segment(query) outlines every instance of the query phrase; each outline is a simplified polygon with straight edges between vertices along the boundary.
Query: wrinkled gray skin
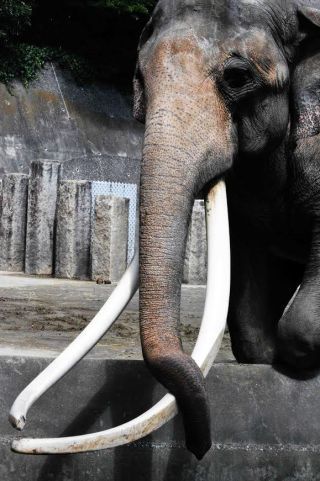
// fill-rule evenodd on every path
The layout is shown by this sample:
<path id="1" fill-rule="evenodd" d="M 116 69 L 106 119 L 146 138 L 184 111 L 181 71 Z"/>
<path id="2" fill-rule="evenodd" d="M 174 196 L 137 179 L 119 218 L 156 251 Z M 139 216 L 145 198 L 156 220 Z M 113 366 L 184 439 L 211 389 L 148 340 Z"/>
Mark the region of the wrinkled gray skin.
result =
<path id="1" fill-rule="evenodd" d="M 320 294 L 320 176 L 318 155 L 320 148 L 320 79 L 320 27 L 320 2 L 302 3 L 287 0 L 160 0 L 142 35 L 135 81 L 135 116 L 146 124 L 141 181 L 140 230 L 140 282 L 141 334 L 144 357 L 153 374 L 175 395 L 184 419 L 187 447 L 200 459 L 210 447 L 209 408 L 202 374 L 192 359 L 183 353 L 177 331 L 179 319 L 182 269 L 191 210 L 194 198 L 204 192 L 208 183 L 224 177 L 227 181 L 231 228 L 232 278 L 229 320 L 233 351 L 240 362 L 270 363 L 279 360 L 297 368 L 314 368 L 320 364 L 320 330 L 319 326 Z M 301 281 L 301 289 L 288 310 L 282 313 Z"/>

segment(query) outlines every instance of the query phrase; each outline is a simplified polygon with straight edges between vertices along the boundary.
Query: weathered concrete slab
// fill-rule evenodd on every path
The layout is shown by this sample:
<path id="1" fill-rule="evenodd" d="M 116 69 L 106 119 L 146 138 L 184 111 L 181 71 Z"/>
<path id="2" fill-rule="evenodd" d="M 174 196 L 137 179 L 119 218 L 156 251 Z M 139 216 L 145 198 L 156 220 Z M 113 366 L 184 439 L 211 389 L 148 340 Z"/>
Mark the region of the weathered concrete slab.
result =
<path id="1" fill-rule="evenodd" d="M 187 283 L 187 284 L 200 285 L 206 284 L 207 276 L 207 254 L 206 231 L 206 227 L 204 203 L 204 200 L 195 200 L 189 230 L 187 242 L 185 260 L 184 265 L 183 282 Z"/>
<path id="2" fill-rule="evenodd" d="M 92 238 L 91 245 L 91 278 L 96 281 L 110 283 L 119 281 L 126 270 L 127 262 L 128 228 L 129 204 L 129 199 L 121 198 L 114 196 L 109 196 L 97 195 L 95 201 Z"/>
<path id="3" fill-rule="evenodd" d="M 1 476 L 7 481 L 22 479 L 30 481 L 94 481 L 146 481 L 315 481 L 319 479 L 320 465 L 320 406 L 318 398 L 320 383 L 320 376 L 304 381 L 291 379 L 268 366 L 251 366 L 228 364 L 216 364 L 210 373 L 207 384 L 211 402 L 213 446 L 211 450 L 201 462 L 196 461 L 192 455 L 185 450 L 181 422 L 179 417 L 150 436 L 126 447 L 95 453 L 66 456 L 44 456 L 36 457 L 14 454 L 9 451 L 9 442 L 22 434 L 15 433 L 9 424 L 6 415 L 12 402 L 21 390 L 48 362 L 44 359 L 0 357 L 0 382 L 3 387 L 1 393 L 0 430 Z M 152 378 L 142 363 L 137 361 L 88 360 L 84 361 L 36 403 L 29 415 L 24 436 L 65 436 L 100 430 L 122 423 L 141 413 L 161 397 L 163 390 Z"/>
<path id="4" fill-rule="evenodd" d="M 90 253 L 91 231 L 91 209 L 92 199 L 91 182 L 83 181 L 61 181 L 59 188 L 57 211 L 56 245 L 55 256 L 55 276 L 58 277 L 74 279 L 88 279 L 90 276 Z"/>
<path id="5" fill-rule="evenodd" d="M 24 174 L 8 174 L 3 177 L 2 184 L 2 205 L 0 219 L 0 269 L 13 272 L 19 272 L 24 270 L 25 258 L 26 227 L 27 217 L 28 187 L 28 176 Z"/>
<path id="6" fill-rule="evenodd" d="M 51 275 L 53 271 L 53 243 L 56 214 L 56 208 L 58 184 L 60 177 L 60 163 L 52 161 L 34 161 L 31 165 L 29 184 L 28 201 L 28 212 L 27 223 L 26 246 L 25 271 L 28 274 Z"/>

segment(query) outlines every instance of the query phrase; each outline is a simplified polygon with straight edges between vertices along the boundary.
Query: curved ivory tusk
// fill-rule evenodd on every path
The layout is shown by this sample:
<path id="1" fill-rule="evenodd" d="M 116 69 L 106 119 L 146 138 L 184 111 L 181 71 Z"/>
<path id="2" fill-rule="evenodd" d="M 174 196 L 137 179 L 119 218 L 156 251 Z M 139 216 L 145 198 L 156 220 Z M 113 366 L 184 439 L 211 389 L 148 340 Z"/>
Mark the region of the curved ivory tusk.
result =
<path id="1" fill-rule="evenodd" d="M 22 391 L 13 404 L 10 411 L 9 419 L 12 425 L 21 431 L 25 425 L 27 412 L 37 399 L 67 373 L 91 350 L 104 335 L 120 315 L 134 295 L 138 288 L 139 278 L 139 255 L 136 253 L 130 265 L 107 301 L 90 323 L 72 343 L 43 371 Z"/>
<path id="2" fill-rule="evenodd" d="M 207 227 L 208 239 L 208 270 L 207 291 L 203 318 L 197 342 L 192 356 L 203 371 L 204 375 L 208 373 L 217 354 L 221 343 L 225 328 L 228 309 L 230 282 L 230 251 L 228 217 L 225 183 L 221 181 L 211 189 L 206 202 Z M 32 454 L 47 454 L 70 453 L 92 451 L 115 447 L 137 440 L 149 434 L 163 425 L 176 415 L 178 411 L 175 399 L 171 394 L 167 394 L 154 406 L 142 415 L 131 421 L 117 427 L 97 433 L 80 436 L 51 439 L 23 439 L 14 441 L 11 448 L 16 452 Z"/>
<path id="3" fill-rule="evenodd" d="M 285 308 L 283 312 L 282 317 L 286 315 L 294 301 L 296 297 L 299 292 L 301 285 L 299 285 L 291 298 Z"/>

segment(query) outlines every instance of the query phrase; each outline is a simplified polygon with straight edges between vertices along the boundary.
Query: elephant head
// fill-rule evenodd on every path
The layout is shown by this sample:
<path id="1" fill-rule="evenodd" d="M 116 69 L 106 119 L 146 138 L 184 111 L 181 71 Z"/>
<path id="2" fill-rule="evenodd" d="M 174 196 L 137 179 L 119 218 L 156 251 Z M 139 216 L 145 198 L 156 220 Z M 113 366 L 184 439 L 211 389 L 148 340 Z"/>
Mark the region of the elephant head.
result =
<path id="1" fill-rule="evenodd" d="M 188 448 L 200 459 L 211 446 L 209 410 L 203 375 L 195 361 L 183 352 L 178 333 L 181 282 L 188 227 L 194 199 L 226 175 L 234 166 L 250 160 L 258 163 L 260 157 L 271 153 L 281 146 L 288 132 L 290 70 L 300 42 L 305 33 L 301 25 L 305 23 L 319 23 L 319 10 L 287 0 L 202 0 L 160 0 L 141 37 L 134 85 L 135 95 L 134 109 L 135 117 L 146 124 L 141 177 L 140 202 L 140 315 L 142 347 L 145 360 L 154 375 L 175 397 L 183 417 Z M 17 426 L 21 410 L 16 405 L 12 412 L 12 422 Z M 44 389 L 34 394 L 33 401 L 49 386 L 47 381 Z M 62 375 L 55 373 L 54 382 Z M 21 443 L 14 448 L 22 451 Z"/>

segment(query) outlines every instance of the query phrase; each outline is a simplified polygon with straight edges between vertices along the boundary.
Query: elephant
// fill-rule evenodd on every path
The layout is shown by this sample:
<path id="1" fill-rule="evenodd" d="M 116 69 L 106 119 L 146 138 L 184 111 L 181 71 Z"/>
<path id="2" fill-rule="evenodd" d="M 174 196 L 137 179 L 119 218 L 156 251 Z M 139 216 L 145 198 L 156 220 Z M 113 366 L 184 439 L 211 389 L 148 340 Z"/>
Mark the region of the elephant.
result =
<path id="1" fill-rule="evenodd" d="M 194 199 L 203 196 L 211 186 L 224 179 L 227 186 L 231 242 L 231 290 L 228 321 L 234 355 L 240 363 L 285 363 L 297 371 L 320 367 L 320 330 L 318 320 L 320 311 L 320 182 L 318 154 L 320 150 L 320 106 L 318 73 L 320 69 L 320 0 L 159 0 L 141 36 L 134 82 L 134 117 L 146 124 L 140 184 L 140 331 L 144 358 L 153 375 L 174 395 L 184 421 L 187 448 L 200 460 L 211 447 L 210 412 L 203 374 L 194 360 L 183 351 L 178 332 L 181 284 L 187 235 Z M 18 416 L 12 415 L 13 423 L 17 425 Z"/>
<path id="2" fill-rule="evenodd" d="M 320 223 L 320 161 L 319 70 L 320 2 L 242 0 L 170 1 L 160 0 L 141 38 L 135 81 L 135 117 L 146 124 L 141 180 L 140 227 L 140 267 L 141 337 L 145 359 L 155 377 L 174 394 L 184 418 L 187 446 L 200 459 L 210 447 L 209 409 L 202 376 L 196 364 L 182 352 L 177 334 L 182 268 L 192 203 L 211 181 L 225 177 L 228 191 L 231 241 L 231 293 L 228 319 L 233 351 L 237 360 L 246 363 L 264 363 L 285 362 L 296 369 L 313 368 L 320 366 Z"/>

